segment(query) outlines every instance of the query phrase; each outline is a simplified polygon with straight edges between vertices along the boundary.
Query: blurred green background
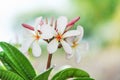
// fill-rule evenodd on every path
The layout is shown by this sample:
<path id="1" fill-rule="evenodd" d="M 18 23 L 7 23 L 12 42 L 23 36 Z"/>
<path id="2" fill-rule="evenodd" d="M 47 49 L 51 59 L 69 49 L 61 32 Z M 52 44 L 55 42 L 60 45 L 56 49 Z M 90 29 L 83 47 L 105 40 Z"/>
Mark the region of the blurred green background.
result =
<path id="1" fill-rule="evenodd" d="M 120 80 L 120 29 L 120 0 L 51 0 L 53 1 L 47 0 L 23 0 L 19 1 L 15 0 L 12 0 L 7 3 L 6 2 L 7 0 L 3 1 L 0 1 L 1 8 L 0 19 L 1 24 L 0 27 L 0 41 L 6 41 L 15 44 L 21 44 L 22 40 L 23 36 L 22 38 L 23 29 L 21 26 L 22 23 L 27 23 L 33 25 L 34 25 L 34 21 L 36 17 L 43 16 L 44 18 L 48 17 L 49 18 L 53 17 L 57 18 L 60 16 L 66 16 L 70 20 L 76 16 L 80 16 L 80 20 L 74 25 L 74 29 L 77 25 L 82 25 L 84 28 L 84 36 L 83 41 L 87 41 L 88 42 L 90 47 L 89 51 L 82 55 L 82 59 L 80 63 L 78 64 L 75 63 L 74 58 L 70 60 L 66 60 L 64 51 L 61 49 L 56 52 L 53 57 L 52 64 L 56 64 L 59 70 L 59 68 L 64 65 L 70 65 L 74 67 L 81 68 L 89 72 L 91 76 L 97 80 Z M 41 57 L 39 58 L 32 58 L 27 55 L 28 57 L 31 61 L 38 72 L 41 71 L 40 67 L 44 68 L 47 60 L 47 55 L 45 50 L 46 46 L 42 45 L 43 53 Z"/>

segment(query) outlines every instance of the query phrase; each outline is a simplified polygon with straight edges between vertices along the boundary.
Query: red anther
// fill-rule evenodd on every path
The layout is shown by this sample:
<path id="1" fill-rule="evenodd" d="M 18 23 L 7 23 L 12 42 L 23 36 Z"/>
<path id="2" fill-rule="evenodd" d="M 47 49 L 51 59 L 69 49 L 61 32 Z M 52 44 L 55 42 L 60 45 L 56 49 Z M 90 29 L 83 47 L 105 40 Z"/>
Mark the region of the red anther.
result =
<path id="1" fill-rule="evenodd" d="M 36 30 L 41 34 L 43 33 L 39 30 Z"/>

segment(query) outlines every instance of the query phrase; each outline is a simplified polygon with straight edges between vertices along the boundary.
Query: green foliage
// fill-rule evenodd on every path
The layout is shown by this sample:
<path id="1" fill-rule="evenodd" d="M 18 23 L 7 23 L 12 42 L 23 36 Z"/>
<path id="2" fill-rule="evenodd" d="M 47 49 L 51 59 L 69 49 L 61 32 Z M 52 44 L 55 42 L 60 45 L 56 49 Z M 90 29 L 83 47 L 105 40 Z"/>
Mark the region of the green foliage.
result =
<path id="1" fill-rule="evenodd" d="M 0 61 L 2 62 L 6 69 L 0 68 L 0 80 L 48 80 L 50 74 L 53 68 L 51 68 L 49 69 L 37 76 L 32 66 L 28 60 L 18 49 L 11 45 L 5 42 L 0 42 L 0 46 L 2 47 L 3 51 L 0 52 Z M 52 79 L 50 80 L 65 80 L 69 78 L 74 78 L 74 80 L 93 80 L 95 79 L 91 79 L 88 73 L 82 70 L 74 68 L 68 68 L 63 70 L 62 70 L 54 75 Z"/>
<path id="2" fill-rule="evenodd" d="M 36 74 L 32 66 L 26 57 L 16 48 L 9 44 L 5 42 L 0 42 L 0 45 L 4 51 L 3 56 L 2 54 L 2 58 L 0 58 L 3 63 L 8 70 L 10 70 L 10 69 L 15 72 L 16 72 L 26 80 L 30 80 L 34 78 L 36 75 Z M 6 63 L 8 66 L 8 67 L 5 65 Z"/>
<path id="3" fill-rule="evenodd" d="M 52 80 L 65 80 L 69 78 L 80 77 L 80 78 L 87 77 L 89 78 L 89 74 L 86 72 L 82 70 L 74 68 L 68 68 L 66 69 L 65 69 L 57 73 L 53 76 Z"/>
<path id="4" fill-rule="evenodd" d="M 17 74 L 10 71 L 8 71 L 0 69 L 0 80 L 25 80 Z"/>
<path id="5" fill-rule="evenodd" d="M 33 80 L 48 80 L 48 78 L 50 74 L 50 72 L 51 72 L 53 68 L 51 68 L 41 74 L 34 78 Z"/>
<path id="6" fill-rule="evenodd" d="M 87 77 L 82 77 L 73 79 L 74 80 L 94 80 L 94 79 Z"/>
<path id="7" fill-rule="evenodd" d="M 73 10 L 75 10 L 70 12 L 74 13 L 70 16 L 73 17 L 76 15 L 76 16 L 80 16 L 81 18 L 77 24 L 75 25 L 82 25 L 84 27 L 85 31 L 85 36 L 83 37 L 90 37 L 90 35 L 94 34 L 94 30 L 98 30 L 98 27 L 100 27 L 99 25 L 102 23 L 106 22 L 112 18 L 118 4 L 118 1 L 120 0 L 73 0 L 75 1 L 71 0 L 71 2 L 73 5 Z"/>
<path id="8" fill-rule="evenodd" d="M 11 61 L 7 56 L 6 57 L 3 51 L 1 52 L 0 53 L 0 59 L 3 64 L 7 70 L 13 71 L 13 72 L 17 73 L 15 69 L 14 71 L 14 66 Z"/>

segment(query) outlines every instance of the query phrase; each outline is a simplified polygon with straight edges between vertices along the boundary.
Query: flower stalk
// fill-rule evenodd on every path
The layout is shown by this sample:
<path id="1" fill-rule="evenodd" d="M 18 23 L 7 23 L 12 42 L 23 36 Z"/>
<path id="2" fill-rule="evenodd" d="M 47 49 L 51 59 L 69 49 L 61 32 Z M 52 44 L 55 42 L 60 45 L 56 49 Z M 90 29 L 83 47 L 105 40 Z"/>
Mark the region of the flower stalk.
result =
<path id="1" fill-rule="evenodd" d="M 53 54 L 49 54 L 48 57 L 46 69 L 49 69 L 51 65 L 52 55 Z"/>

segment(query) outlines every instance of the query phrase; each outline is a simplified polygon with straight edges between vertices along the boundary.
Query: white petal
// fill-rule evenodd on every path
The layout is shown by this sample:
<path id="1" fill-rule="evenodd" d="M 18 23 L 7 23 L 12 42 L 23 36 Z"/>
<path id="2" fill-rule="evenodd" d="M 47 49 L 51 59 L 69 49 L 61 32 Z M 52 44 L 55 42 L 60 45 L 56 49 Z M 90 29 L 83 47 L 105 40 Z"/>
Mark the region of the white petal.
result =
<path id="1" fill-rule="evenodd" d="M 57 34 L 56 29 L 55 31 L 53 27 L 53 32 L 54 36 L 58 35 L 58 32 Z"/>
<path id="2" fill-rule="evenodd" d="M 23 29 L 22 36 L 25 38 L 29 38 L 33 37 L 34 31 L 29 30 L 27 29 Z"/>
<path id="3" fill-rule="evenodd" d="M 80 35 L 76 37 L 77 41 L 77 43 L 82 39 L 84 32 L 83 27 L 82 26 L 78 26 L 77 29 L 80 33 Z"/>
<path id="4" fill-rule="evenodd" d="M 39 29 L 40 30 L 42 24 L 44 23 L 42 19 L 42 16 L 41 16 L 35 20 L 35 25 L 34 30 L 36 33 Z"/>
<path id="5" fill-rule="evenodd" d="M 41 33 L 41 38 L 45 39 L 49 39 L 53 37 L 54 33 L 54 29 L 48 25 L 44 24 L 46 25 L 41 26 L 40 31 L 41 29 L 42 35 Z"/>
<path id="6" fill-rule="evenodd" d="M 38 57 L 41 55 L 41 47 L 40 47 L 38 42 L 36 41 L 34 42 L 33 42 L 32 46 L 32 50 L 33 56 Z"/>
<path id="7" fill-rule="evenodd" d="M 54 39 L 48 44 L 47 49 L 50 54 L 54 53 L 57 49 L 59 44 L 57 40 L 55 39 Z"/>
<path id="8" fill-rule="evenodd" d="M 34 39 L 32 31 L 25 29 L 24 29 L 22 34 L 23 40 L 23 41 L 21 45 L 22 45 L 20 50 L 24 53 L 27 52 L 27 51 L 31 45 L 32 43 L 35 39 Z"/>
<path id="9" fill-rule="evenodd" d="M 67 58 L 69 59 L 72 58 L 75 53 L 75 49 L 72 49 L 72 54 L 67 54 Z"/>
<path id="10" fill-rule="evenodd" d="M 34 40 L 33 38 L 26 38 L 23 42 L 20 50 L 24 53 L 28 51 L 29 47 L 30 47 Z"/>
<path id="11" fill-rule="evenodd" d="M 66 53 L 71 54 L 72 54 L 72 49 L 68 43 L 63 40 L 60 41 Z"/>
<path id="12" fill-rule="evenodd" d="M 35 26 L 41 25 L 40 24 L 42 20 L 42 16 L 41 16 L 35 20 Z"/>
<path id="13" fill-rule="evenodd" d="M 65 32 L 63 36 L 64 38 L 69 37 L 76 36 L 80 35 L 80 32 L 77 30 L 69 30 L 71 31 L 67 31 L 66 34 Z"/>
<path id="14" fill-rule="evenodd" d="M 57 28 L 59 33 L 62 34 L 64 31 L 66 27 L 67 23 L 67 18 L 62 16 L 58 18 L 57 21 Z"/>
<path id="15" fill-rule="evenodd" d="M 81 50 L 77 49 L 74 51 L 76 52 L 75 55 L 76 62 L 79 63 L 81 59 L 80 51 Z"/>
<path id="16" fill-rule="evenodd" d="M 41 26 L 39 25 L 34 27 L 34 32 L 38 32 L 38 29 L 39 31 Z"/>
<path id="17" fill-rule="evenodd" d="M 72 46 L 74 41 L 75 37 L 70 37 L 66 38 L 66 40 L 70 45 L 71 46 Z"/>

